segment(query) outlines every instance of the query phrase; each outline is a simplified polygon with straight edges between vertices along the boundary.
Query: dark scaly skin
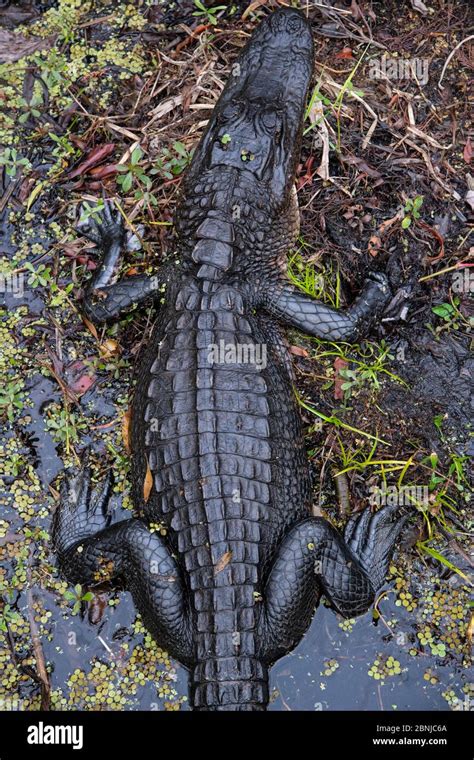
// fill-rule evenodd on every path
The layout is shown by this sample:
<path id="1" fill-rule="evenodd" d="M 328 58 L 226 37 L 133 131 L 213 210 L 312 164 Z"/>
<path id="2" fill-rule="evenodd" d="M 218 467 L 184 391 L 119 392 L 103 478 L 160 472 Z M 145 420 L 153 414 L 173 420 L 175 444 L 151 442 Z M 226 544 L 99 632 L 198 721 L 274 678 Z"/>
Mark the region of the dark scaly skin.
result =
<path id="1" fill-rule="evenodd" d="M 324 519 L 310 517 L 310 478 L 298 409 L 295 403 L 288 358 L 277 321 L 329 340 L 351 340 L 386 303 L 389 293 L 384 275 L 373 275 L 352 309 L 339 313 L 291 288 L 285 276 L 285 255 L 298 234 L 298 212 L 294 184 L 304 112 L 313 59 L 311 32 L 299 12 L 282 8 L 263 21 L 240 56 L 185 178 L 183 198 L 176 215 L 179 263 L 151 278 L 141 277 L 115 283 L 124 231 L 119 217 L 107 203 L 102 224 L 91 224 L 85 234 L 103 246 L 105 256 L 84 300 L 84 313 L 96 323 L 115 318 L 132 304 L 153 300 L 158 307 L 166 295 L 144 357 L 140 359 L 132 412 L 131 450 L 133 498 L 141 517 L 109 526 L 107 485 L 91 496 L 88 468 L 65 482 L 61 504 L 54 521 L 54 540 L 63 572 L 71 582 L 92 585 L 104 577 L 122 583 L 133 595 L 136 606 L 159 643 L 189 668 L 193 709 L 264 710 L 268 701 L 268 667 L 297 643 L 308 627 L 322 593 L 342 615 L 351 616 L 367 611 L 382 583 L 401 521 L 394 521 L 391 507 L 372 515 L 368 510 L 349 521 L 344 540 Z M 267 347 L 267 365 L 210 361 L 209 347 L 218 344 Z M 148 529 L 150 522 L 164 522 L 168 530 L 165 539 Z M 146 503 L 142 494 L 148 467 L 154 483 Z"/>

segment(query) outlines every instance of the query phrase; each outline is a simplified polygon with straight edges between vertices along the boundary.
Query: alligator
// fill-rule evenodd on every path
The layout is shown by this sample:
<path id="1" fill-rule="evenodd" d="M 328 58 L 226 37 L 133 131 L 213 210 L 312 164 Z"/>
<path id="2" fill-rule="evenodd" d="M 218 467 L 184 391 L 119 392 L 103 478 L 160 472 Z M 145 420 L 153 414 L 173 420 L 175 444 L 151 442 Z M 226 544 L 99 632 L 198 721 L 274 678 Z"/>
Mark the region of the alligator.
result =
<path id="1" fill-rule="evenodd" d="M 93 487 L 89 463 L 66 473 L 53 523 L 53 540 L 61 570 L 68 581 L 90 587 L 105 580 L 129 590 L 145 624 L 157 642 L 188 669 L 193 710 L 265 710 L 269 700 L 268 676 L 270 665 L 297 645 L 309 626 L 320 598 L 346 618 L 366 612 L 383 584 L 394 545 L 403 523 L 391 505 L 372 513 L 370 507 L 350 517 L 343 536 L 326 519 L 312 515 L 310 473 L 288 351 L 280 325 L 290 325 L 306 334 L 330 341 L 353 341 L 382 311 L 391 293 L 384 273 L 370 273 L 359 297 L 347 311 L 333 309 L 293 287 L 286 275 L 287 253 L 299 234 L 299 214 L 295 187 L 306 102 L 313 68 L 312 30 L 302 13 L 289 8 L 276 10 L 260 23 L 239 55 L 185 175 L 175 220 L 177 258 L 150 275 L 118 276 L 126 231 L 113 201 L 105 200 L 100 221 L 90 219 L 81 232 L 103 249 L 103 258 L 83 296 L 83 313 L 92 323 L 105 323 L 143 304 L 156 305 L 158 318 L 137 366 L 131 410 L 131 487 L 136 516 L 114 522 L 108 506 L 112 479 Z"/>

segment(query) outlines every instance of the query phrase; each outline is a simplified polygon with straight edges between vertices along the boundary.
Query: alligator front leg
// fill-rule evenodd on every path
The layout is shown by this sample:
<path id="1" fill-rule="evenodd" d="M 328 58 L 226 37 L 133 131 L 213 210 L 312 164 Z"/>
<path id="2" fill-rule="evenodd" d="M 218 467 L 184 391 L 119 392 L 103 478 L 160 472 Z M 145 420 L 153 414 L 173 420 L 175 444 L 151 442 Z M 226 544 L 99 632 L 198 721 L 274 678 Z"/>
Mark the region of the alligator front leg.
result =
<path id="1" fill-rule="evenodd" d="M 326 520 L 317 517 L 309 518 L 295 525 L 283 540 L 263 592 L 263 605 L 260 627 L 261 657 L 270 664 L 291 649 L 298 643 L 309 626 L 321 593 L 325 595 L 333 608 L 345 617 L 351 617 L 364 613 L 370 606 L 383 583 L 396 539 L 405 521 L 392 519 L 397 507 L 388 506 L 373 515 L 368 509 L 350 520 L 342 537 Z"/>
<path id="2" fill-rule="evenodd" d="M 264 309 L 276 318 L 308 334 L 325 340 L 338 341 L 350 341 L 356 339 L 363 330 L 367 322 L 381 311 L 390 298 L 390 290 L 387 279 L 383 273 L 371 273 L 362 293 L 351 308 L 346 311 L 338 311 L 306 295 L 289 285 L 278 284 L 265 288 L 260 298 L 260 302 Z"/>
<path id="3" fill-rule="evenodd" d="M 165 292 L 169 280 L 170 268 L 165 267 L 153 276 L 144 275 L 132 276 L 117 283 L 117 279 L 121 261 L 121 250 L 125 240 L 125 230 L 122 215 L 109 201 L 104 200 L 104 207 L 100 222 L 95 221 L 91 216 L 86 223 L 78 227 L 79 232 L 103 249 L 103 258 L 100 265 L 94 274 L 84 296 L 82 309 L 86 317 L 95 323 L 99 324 L 115 319 L 128 310 L 133 305 L 143 303 Z"/>
<path id="4" fill-rule="evenodd" d="M 69 582 L 89 587 L 105 582 L 118 582 L 131 592 L 136 606 L 143 618 L 146 626 L 152 633 L 161 646 L 184 664 L 190 664 L 192 657 L 192 644 L 189 609 L 187 605 L 180 570 L 165 541 L 157 533 L 152 533 L 142 520 L 132 518 L 110 525 L 111 517 L 107 510 L 111 484 L 110 477 L 95 493 L 91 492 L 90 468 L 86 467 L 63 481 L 60 504 L 53 519 L 53 542 L 62 572 Z"/>

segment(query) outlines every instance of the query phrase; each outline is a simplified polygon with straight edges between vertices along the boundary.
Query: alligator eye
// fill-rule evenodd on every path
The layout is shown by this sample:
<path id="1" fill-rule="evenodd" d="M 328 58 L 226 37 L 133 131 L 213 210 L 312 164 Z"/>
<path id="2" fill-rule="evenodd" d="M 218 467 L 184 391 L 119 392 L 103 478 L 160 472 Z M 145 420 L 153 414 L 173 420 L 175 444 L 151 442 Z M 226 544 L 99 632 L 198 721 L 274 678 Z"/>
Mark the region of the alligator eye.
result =
<path id="1" fill-rule="evenodd" d="M 241 106 L 237 101 L 233 101 L 226 105 L 222 112 L 221 116 L 225 121 L 229 121 L 236 118 L 240 115 L 241 110 Z"/>
<path id="2" fill-rule="evenodd" d="M 265 127 L 269 129 L 273 129 L 276 127 L 278 119 L 277 114 L 273 111 L 266 111 L 262 116 L 262 121 Z"/>

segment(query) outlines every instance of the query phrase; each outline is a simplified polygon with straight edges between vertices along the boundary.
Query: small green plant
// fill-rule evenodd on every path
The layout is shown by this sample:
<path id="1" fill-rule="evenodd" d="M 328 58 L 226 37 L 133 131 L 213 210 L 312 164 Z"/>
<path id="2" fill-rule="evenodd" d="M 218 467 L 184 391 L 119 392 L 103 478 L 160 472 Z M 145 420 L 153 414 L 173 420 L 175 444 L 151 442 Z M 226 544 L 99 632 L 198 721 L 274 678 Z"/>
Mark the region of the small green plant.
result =
<path id="1" fill-rule="evenodd" d="M 66 600 L 74 602 L 72 609 L 72 615 L 76 615 L 80 610 L 82 602 L 88 602 L 92 600 L 94 596 L 92 592 L 83 592 L 82 586 L 80 584 L 76 584 L 73 591 L 66 590 L 63 595 Z"/>
<path id="2" fill-rule="evenodd" d="M 404 216 L 402 220 L 401 225 L 403 229 L 407 229 L 412 224 L 412 220 L 420 219 L 420 210 L 423 204 L 424 199 L 423 196 L 418 195 L 412 200 L 408 199 L 404 207 Z"/>
<path id="3" fill-rule="evenodd" d="M 24 396 L 22 382 L 15 380 L 9 380 L 0 390 L 0 412 L 3 416 L 5 413 L 9 421 L 13 423 L 15 416 L 15 410 L 22 410 L 24 406 Z"/>
<path id="4" fill-rule="evenodd" d="M 204 16 L 211 25 L 216 26 L 218 22 L 216 15 L 221 11 L 227 9 L 227 6 L 223 5 L 215 6 L 210 8 L 206 8 L 203 3 L 199 0 L 194 0 L 194 4 L 198 10 L 194 11 L 192 15 L 198 17 Z"/>
<path id="5" fill-rule="evenodd" d="M 81 432 L 86 430 L 87 426 L 84 420 L 80 419 L 77 414 L 69 411 L 70 410 L 55 403 L 50 405 L 46 422 L 46 427 L 49 431 L 56 442 L 64 444 L 68 452 L 70 443 L 75 442 L 79 439 Z"/>
<path id="6" fill-rule="evenodd" d="M 447 302 L 432 307 L 432 312 L 444 321 L 435 328 L 428 324 L 428 327 L 438 338 L 441 333 L 450 329 L 463 329 L 472 327 L 474 321 L 472 317 L 466 318 L 462 313 L 459 308 L 461 301 L 459 296 L 454 296 Z"/>
<path id="7" fill-rule="evenodd" d="M 31 169 L 31 164 L 29 160 L 20 156 L 15 148 L 5 148 L 3 152 L 0 155 L 0 166 L 4 166 L 7 176 L 14 178 L 16 176 L 18 169 L 24 168 L 27 169 Z"/>
<path id="8" fill-rule="evenodd" d="M 144 186 L 146 190 L 150 190 L 152 185 L 152 181 L 146 174 L 142 166 L 140 166 L 140 162 L 143 156 L 143 152 L 140 146 L 136 146 L 131 155 L 129 163 L 117 166 L 117 168 L 120 174 L 117 178 L 117 182 L 121 187 L 124 193 L 129 192 L 133 185 L 137 184 L 140 186 Z"/>
<path id="9" fill-rule="evenodd" d="M 32 96 L 29 102 L 22 98 L 20 98 L 20 107 L 22 112 L 18 118 L 18 122 L 21 124 L 25 124 L 30 118 L 40 118 L 41 112 L 38 107 L 43 105 L 43 97 L 41 92 L 40 92 L 32 95 Z"/>
<path id="10" fill-rule="evenodd" d="M 90 367 L 93 373 L 101 371 L 110 374 L 113 378 L 117 380 L 121 377 L 123 377 L 123 373 L 130 368 L 129 362 L 123 358 L 115 355 L 114 357 L 107 359 L 100 357 L 96 357 L 90 360 L 83 361 L 86 367 Z"/>
<path id="11" fill-rule="evenodd" d="M 59 159 L 63 159 L 75 154 L 77 151 L 75 147 L 71 144 L 65 135 L 59 136 L 52 132 L 48 132 L 49 136 L 57 146 L 52 150 L 52 155 Z"/>
<path id="12" fill-rule="evenodd" d="M 20 454 L 16 453 L 11 453 L 8 457 L 8 467 L 12 475 L 18 478 L 18 476 L 25 466 L 26 461 L 24 456 Z"/>
<path id="13" fill-rule="evenodd" d="M 160 174 L 167 179 L 171 179 L 181 174 L 189 163 L 191 158 L 191 154 L 182 143 L 178 141 L 173 141 L 172 146 L 174 153 L 169 149 L 165 147 L 162 151 L 161 156 L 157 161 L 157 167 L 151 170 L 150 174 Z"/>
<path id="14" fill-rule="evenodd" d="M 31 262 L 25 262 L 24 267 L 31 273 L 27 280 L 28 285 L 33 288 L 42 287 L 47 287 L 51 282 L 52 273 L 51 272 L 51 268 L 41 263 L 36 269 Z"/>
<path id="15" fill-rule="evenodd" d="M 298 241 L 300 245 L 299 249 L 290 256 L 288 263 L 288 268 L 287 273 L 291 282 L 302 291 L 315 298 L 329 304 L 335 308 L 338 308 L 340 304 L 340 276 L 338 268 L 334 271 L 333 263 L 329 262 L 323 265 L 319 264 L 315 261 L 307 260 L 301 253 L 308 245 L 301 236 Z"/>
<path id="16" fill-rule="evenodd" d="M 8 604 L 5 604 L 2 609 L 0 615 L 0 630 L 3 632 L 7 632 L 9 624 L 21 621 L 21 615 L 16 611 Z"/>
<path id="17" fill-rule="evenodd" d="M 67 302 L 69 302 L 69 295 L 74 288 L 74 283 L 69 283 L 64 289 L 59 287 L 55 282 L 51 282 L 50 293 L 49 305 L 54 308 L 61 307 Z"/>
<path id="18" fill-rule="evenodd" d="M 379 390 L 381 385 L 381 375 L 387 375 L 396 380 L 401 381 L 395 374 L 390 372 L 386 367 L 388 361 L 393 360 L 393 355 L 383 339 L 378 347 L 370 344 L 372 354 L 368 357 L 369 361 L 365 362 L 356 361 L 356 365 L 355 369 L 340 369 L 339 373 L 345 381 L 341 386 L 341 388 L 347 396 L 351 396 L 353 391 L 368 385 L 375 391 Z"/>
<path id="19" fill-rule="evenodd" d="M 436 306 L 432 307 L 432 312 L 442 319 L 451 327 L 455 329 L 459 328 L 459 322 L 463 320 L 463 316 L 459 310 L 460 300 L 459 296 L 455 296 L 450 303 L 445 302 Z"/>
<path id="20" fill-rule="evenodd" d="M 102 216 L 104 209 L 104 204 L 103 200 L 98 200 L 96 204 L 92 206 L 85 200 L 81 205 L 80 210 L 79 225 L 83 225 L 91 218 L 99 224 L 102 222 Z"/>

